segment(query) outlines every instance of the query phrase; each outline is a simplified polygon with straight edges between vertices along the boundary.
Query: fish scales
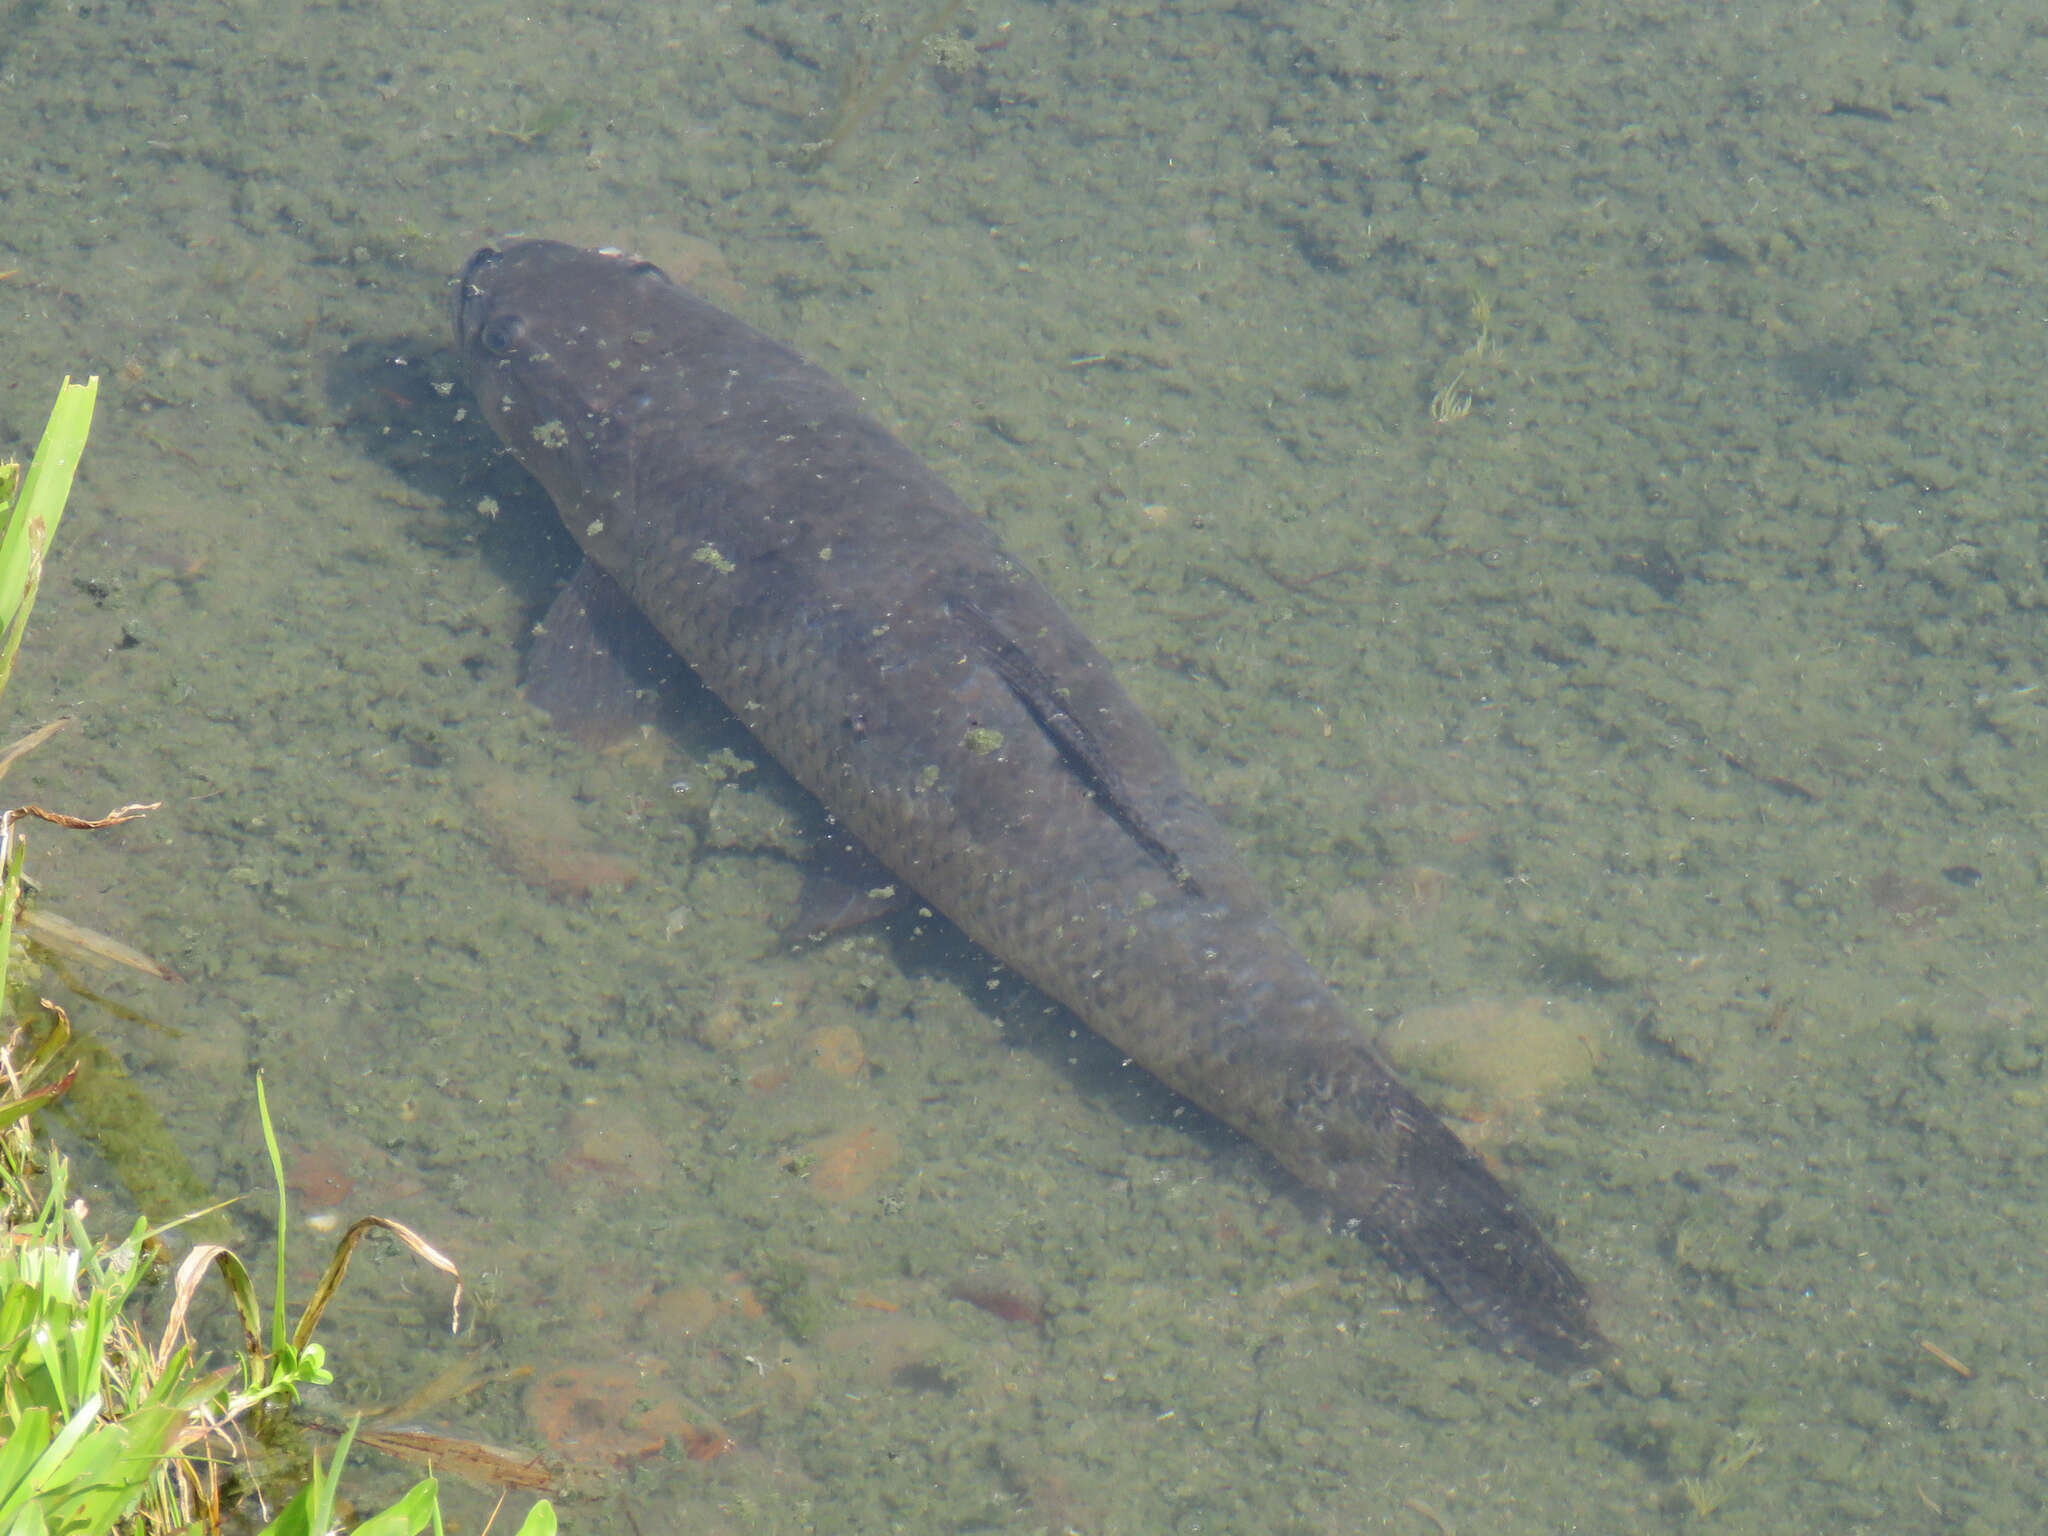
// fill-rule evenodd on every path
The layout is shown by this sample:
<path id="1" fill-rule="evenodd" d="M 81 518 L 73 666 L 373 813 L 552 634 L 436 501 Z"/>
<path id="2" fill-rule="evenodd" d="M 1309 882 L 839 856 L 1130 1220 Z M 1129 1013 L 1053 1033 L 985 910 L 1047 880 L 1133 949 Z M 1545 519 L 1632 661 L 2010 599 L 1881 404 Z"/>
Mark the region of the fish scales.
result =
<path id="1" fill-rule="evenodd" d="M 1580 1282 L 1520 1203 L 1393 1073 L 1272 916 L 1217 818 L 1190 789 L 1164 742 L 1062 607 L 920 458 L 867 415 L 854 394 L 793 350 L 692 294 L 649 263 L 538 239 L 481 249 L 462 272 L 453 302 L 456 334 L 482 414 L 516 457 L 546 487 L 593 569 L 578 580 L 610 581 L 828 813 L 923 900 L 1156 1077 L 1265 1148 L 1347 1223 L 1383 1240 L 1420 1270 L 1488 1342 L 1555 1368 L 1590 1364 L 1601 1343 Z"/>

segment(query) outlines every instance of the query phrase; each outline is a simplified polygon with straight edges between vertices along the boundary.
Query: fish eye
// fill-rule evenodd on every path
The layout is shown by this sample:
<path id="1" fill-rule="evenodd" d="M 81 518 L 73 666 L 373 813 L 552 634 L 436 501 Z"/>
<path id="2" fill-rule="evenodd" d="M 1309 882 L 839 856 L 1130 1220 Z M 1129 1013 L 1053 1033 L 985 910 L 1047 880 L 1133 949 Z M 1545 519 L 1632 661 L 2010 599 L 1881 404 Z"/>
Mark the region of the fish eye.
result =
<path id="1" fill-rule="evenodd" d="M 512 353 L 524 338 L 525 326 L 523 319 L 515 314 L 495 316 L 481 329 L 478 340 L 484 350 L 495 356 L 504 357 Z"/>

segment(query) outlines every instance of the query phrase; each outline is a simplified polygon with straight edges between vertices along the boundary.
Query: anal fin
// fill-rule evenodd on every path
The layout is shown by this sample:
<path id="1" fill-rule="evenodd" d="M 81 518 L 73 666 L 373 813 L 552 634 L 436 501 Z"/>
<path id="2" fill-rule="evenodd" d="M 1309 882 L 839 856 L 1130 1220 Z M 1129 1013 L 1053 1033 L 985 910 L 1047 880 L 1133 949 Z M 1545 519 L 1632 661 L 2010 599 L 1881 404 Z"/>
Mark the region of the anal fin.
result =
<path id="1" fill-rule="evenodd" d="M 950 606 L 974 630 L 982 655 L 1059 752 L 1070 769 L 1129 836 L 1193 895 L 1202 891 L 1191 871 L 1128 785 L 1114 757 L 1093 731 L 1071 712 L 1064 689 L 973 599 L 956 599 Z"/>

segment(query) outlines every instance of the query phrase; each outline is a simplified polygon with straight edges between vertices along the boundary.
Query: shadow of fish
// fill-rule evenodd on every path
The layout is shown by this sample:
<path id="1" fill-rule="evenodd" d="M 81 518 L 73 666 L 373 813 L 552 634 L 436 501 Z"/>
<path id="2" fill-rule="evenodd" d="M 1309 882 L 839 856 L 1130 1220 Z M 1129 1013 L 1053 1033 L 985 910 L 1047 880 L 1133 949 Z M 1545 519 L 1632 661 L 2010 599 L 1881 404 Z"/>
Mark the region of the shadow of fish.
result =
<path id="1" fill-rule="evenodd" d="M 521 239 L 476 252 L 454 292 L 455 334 L 484 418 L 547 491 L 588 559 L 569 607 L 633 606 L 826 810 L 917 895 L 1154 1075 L 1268 1150 L 1350 1226 L 1383 1240 L 1414 1264 L 1488 1342 L 1557 1368 L 1590 1364 L 1601 1343 L 1581 1284 L 1519 1203 L 1391 1071 L 1271 916 L 1213 813 L 1192 793 L 1159 736 L 1059 604 L 919 458 L 864 413 L 852 393 L 796 352 L 681 288 L 650 263 L 546 241 Z"/>

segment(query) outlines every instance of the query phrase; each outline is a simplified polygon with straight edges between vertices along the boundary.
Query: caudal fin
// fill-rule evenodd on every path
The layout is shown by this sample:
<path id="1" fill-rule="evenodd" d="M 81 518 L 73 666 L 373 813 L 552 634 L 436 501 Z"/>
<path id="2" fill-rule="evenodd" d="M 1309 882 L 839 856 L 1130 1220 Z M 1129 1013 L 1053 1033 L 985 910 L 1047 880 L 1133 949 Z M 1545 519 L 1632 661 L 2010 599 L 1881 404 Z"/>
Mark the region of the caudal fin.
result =
<path id="1" fill-rule="evenodd" d="M 1373 1203 L 1365 1222 L 1419 1269 L 1488 1343 L 1554 1370 L 1571 1371 L 1604 1364 L 1612 1350 L 1593 1321 L 1585 1287 L 1513 1195 L 1419 1100 L 1414 1115 L 1404 1115 L 1395 1175 Z"/>

